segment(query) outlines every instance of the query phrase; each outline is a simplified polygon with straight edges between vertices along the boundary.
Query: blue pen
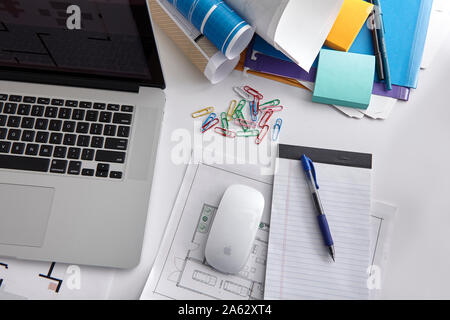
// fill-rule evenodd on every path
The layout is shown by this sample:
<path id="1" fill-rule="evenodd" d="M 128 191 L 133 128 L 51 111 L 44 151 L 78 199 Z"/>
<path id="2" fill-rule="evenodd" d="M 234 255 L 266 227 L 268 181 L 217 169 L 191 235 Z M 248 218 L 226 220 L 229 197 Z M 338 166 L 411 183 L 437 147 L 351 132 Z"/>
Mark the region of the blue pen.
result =
<path id="1" fill-rule="evenodd" d="M 332 237 L 323 207 L 321 203 L 318 191 L 319 187 L 317 181 L 315 169 L 312 160 L 305 155 L 302 155 L 301 158 L 302 164 L 307 180 L 309 188 L 312 194 L 313 202 L 318 214 L 318 221 L 319 225 L 322 235 L 325 244 L 328 248 L 329 253 L 334 262 L 335 260 L 335 254 L 334 245 Z"/>

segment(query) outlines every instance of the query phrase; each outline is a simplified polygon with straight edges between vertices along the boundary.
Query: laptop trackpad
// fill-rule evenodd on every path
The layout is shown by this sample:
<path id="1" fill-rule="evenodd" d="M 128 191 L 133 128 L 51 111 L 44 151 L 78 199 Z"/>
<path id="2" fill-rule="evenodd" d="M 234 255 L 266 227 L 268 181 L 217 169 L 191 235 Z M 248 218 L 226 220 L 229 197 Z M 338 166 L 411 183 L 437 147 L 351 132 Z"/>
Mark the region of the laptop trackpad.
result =
<path id="1" fill-rule="evenodd" d="M 54 189 L 45 187 L 5 184 L 0 184 L 0 244 L 18 245 L 38 247 L 42 246 L 53 201 Z"/>

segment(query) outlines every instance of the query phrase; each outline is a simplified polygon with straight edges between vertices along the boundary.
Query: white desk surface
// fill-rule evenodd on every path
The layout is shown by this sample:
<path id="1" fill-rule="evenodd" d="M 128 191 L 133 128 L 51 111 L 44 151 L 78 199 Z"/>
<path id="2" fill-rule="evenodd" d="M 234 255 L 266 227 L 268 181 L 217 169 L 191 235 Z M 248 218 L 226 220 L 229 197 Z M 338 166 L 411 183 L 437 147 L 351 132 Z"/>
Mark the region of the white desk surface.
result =
<path id="1" fill-rule="evenodd" d="M 218 111 L 226 109 L 230 100 L 235 98 L 232 86 L 248 84 L 261 91 L 268 97 L 280 98 L 287 108 L 282 115 L 284 122 L 280 138 L 280 143 L 373 153 L 373 198 L 396 205 L 399 209 L 397 215 L 382 298 L 391 299 L 450 299 L 450 241 L 448 236 L 450 224 L 450 107 L 447 97 L 450 91 L 449 71 L 450 67 L 450 40 L 445 44 L 431 66 L 420 74 L 419 89 L 413 92 L 408 103 L 398 102 L 388 121 L 382 121 L 350 119 L 328 106 L 311 103 L 311 94 L 304 90 L 253 76 L 245 79 L 241 73 L 236 71 L 222 83 L 212 86 L 172 42 L 156 27 L 156 34 L 167 85 L 166 93 L 167 97 L 165 116 L 157 162 L 157 171 L 154 181 L 142 260 L 138 269 L 124 273 L 120 293 L 113 296 L 130 298 L 130 293 L 136 294 L 143 285 L 154 259 L 186 168 L 184 165 L 175 165 L 171 160 L 171 150 L 178 143 L 170 140 L 174 129 L 183 128 L 193 132 L 193 121 L 190 114 L 202 106 L 216 105 Z"/>

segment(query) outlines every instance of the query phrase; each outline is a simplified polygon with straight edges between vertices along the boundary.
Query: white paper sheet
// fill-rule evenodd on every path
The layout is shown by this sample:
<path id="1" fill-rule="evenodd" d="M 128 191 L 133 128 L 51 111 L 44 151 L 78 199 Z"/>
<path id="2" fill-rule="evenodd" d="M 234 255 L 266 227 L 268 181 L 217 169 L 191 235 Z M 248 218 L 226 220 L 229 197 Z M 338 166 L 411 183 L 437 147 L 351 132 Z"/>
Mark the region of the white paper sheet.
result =
<path id="1" fill-rule="evenodd" d="M 265 299 L 369 299 L 369 293 L 367 285 L 367 269 L 370 263 L 370 218 L 371 170 L 359 168 L 315 163 L 322 201 L 332 233 L 336 252 L 336 262 L 333 263 L 324 245 L 317 221 L 316 214 L 300 161 L 279 159 L 278 170 L 274 180 L 274 185 L 268 254 L 268 260 L 266 272 Z"/>

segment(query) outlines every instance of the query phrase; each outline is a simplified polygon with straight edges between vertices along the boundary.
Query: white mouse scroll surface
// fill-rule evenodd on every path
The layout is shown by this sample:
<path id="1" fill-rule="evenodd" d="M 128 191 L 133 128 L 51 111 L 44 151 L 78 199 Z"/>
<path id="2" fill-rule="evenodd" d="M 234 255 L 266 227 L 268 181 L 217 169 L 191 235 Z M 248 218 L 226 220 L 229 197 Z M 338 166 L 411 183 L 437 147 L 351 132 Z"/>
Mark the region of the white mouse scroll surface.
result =
<path id="1" fill-rule="evenodd" d="M 259 166 L 250 165 L 208 165 L 201 163 L 189 165 L 169 222 L 162 244 L 153 268 L 141 298 L 146 299 L 261 299 L 265 296 L 263 292 L 268 241 L 273 176 L 261 175 Z M 220 201 L 226 189 L 232 184 L 242 184 L 253 188 L 261 192 L 265 199 L 265 207 L 251 251 L 250 255 L 244 268 L 237 275 L 229 275 L 219 272 L 207 264 L 205 257 L 205 245 Z"/>

